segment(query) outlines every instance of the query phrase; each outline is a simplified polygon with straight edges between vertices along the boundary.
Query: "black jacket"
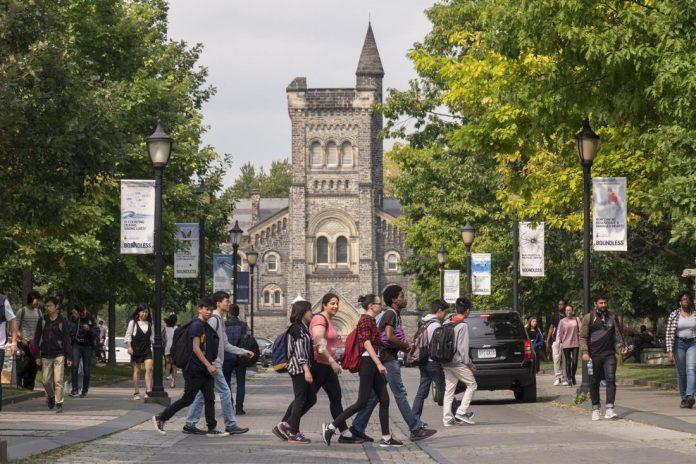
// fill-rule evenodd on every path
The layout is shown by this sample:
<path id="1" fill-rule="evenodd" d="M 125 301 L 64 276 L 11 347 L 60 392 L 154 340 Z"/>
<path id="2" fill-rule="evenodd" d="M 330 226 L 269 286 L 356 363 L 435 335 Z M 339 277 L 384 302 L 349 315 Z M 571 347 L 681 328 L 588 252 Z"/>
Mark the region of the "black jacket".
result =
<path id="1" fill-rule="evenodd" d="M 38 348 L 37 358 L 51 358 L 63 355 L 68 359 L 71 354 L 71 341 L 70 324 L 60 313 L 57 318 L 52 321 L 48 315 L 40 319 L 37 325 L 35 342 Z"/>

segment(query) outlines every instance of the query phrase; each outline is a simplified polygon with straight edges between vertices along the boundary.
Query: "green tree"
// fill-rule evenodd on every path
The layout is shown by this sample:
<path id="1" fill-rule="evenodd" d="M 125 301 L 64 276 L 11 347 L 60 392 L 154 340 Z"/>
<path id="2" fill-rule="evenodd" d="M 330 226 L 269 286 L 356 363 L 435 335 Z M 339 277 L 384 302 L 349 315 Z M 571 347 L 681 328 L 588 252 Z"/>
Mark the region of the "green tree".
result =
<path id="1" fill-rule="evenodd" d="M 267 174 L 263 167 L 257 169 L 252 163 L 248 162 L 241 166 L 239 175 L 233 184 L 225 193 L 228 202 L 232 202 L 242 198 L 249 198 L 253 189 L 259 189 L 262 197 L 267 198 L 277 197 L 284 198 L 289 195 L 289 190 L 292 180 L 292 167 L 289 159 L 286 158 L 279 161 L 273 161 L 270 169 Z"/>

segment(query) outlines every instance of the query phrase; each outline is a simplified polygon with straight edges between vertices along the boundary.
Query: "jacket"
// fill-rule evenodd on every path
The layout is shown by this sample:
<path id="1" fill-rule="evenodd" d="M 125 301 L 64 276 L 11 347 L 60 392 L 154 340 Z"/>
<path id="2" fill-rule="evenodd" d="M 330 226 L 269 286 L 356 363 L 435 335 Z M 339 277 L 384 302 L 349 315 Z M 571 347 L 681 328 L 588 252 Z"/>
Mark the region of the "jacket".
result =
<path id="1" fill-rule="evenodd" d="M 545 343 L 543 335 L 540 329 L 539 330 L 538 326 L 536 330 L 532 332 L 530 328 L 529 334 L 532 344 L 534 350 L 538 350 L 543 348 Z"/>
<path id="2" fill-rule="evenodd" d="M 592 324 L 598 317 L 596 310 L 594 310 L 590 313 L 585 315 L 582 321 L 580 332 L 580 354 L 589 353 L 590 335 L 590 329 Z M 615 328 L 614 335 L 614 342 L 615 346 L 626 346 L 622 326 L 616 316 L 607 310 L 607 317 L 611 319 L 614 323 Z M 617 338 L 619 339 L 617 343 Z"/>
<path id="3" fill-rule="evenodd" d="M 64 356 L 69 357 L 71 353 L 71 339 L 70 324 L 60 313 L 54 321 L 47 315 L 40 319 L 37 324 L 34 341 L 37 347 L 37 358 L 54 358 L 58 356 Z"/>
<path id="4" fill-rule="evenodd" d="M 456 316 L 452 319 L 452 323 L 457 323 L 454 329 L 455 345 L 455 350 L 453 358 L 451 362 L 443 364 L 446 367 L 455 367 L 461 365 L 468 365 L 472 363 L 469 354 L 469 338 L 468 325 L 465 320 Z"/>
<path id="5" fill-rule="evenodd" d="M 298 375 L 304 373 L 303 365 L 307 365 L 311 366 L 313 362 L 313 356 L 312 343 L 308 328 L 303 322 L 292 324 L 288 331 L 287 341 L 288 347 L 288 364 L 287 366 L 289 375 Z"/>

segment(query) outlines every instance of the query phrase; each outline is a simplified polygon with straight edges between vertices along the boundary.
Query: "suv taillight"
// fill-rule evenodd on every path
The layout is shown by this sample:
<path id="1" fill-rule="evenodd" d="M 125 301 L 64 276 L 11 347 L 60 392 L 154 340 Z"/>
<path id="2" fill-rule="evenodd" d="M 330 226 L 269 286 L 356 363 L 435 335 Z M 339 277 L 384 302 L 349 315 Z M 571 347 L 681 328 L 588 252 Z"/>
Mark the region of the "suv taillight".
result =
<path id="1" fill-rule="evenodd" d="M 524 340 L 524 357 L 525 361 L 533 361 L 534 359 L 534 352 L 532 348 L 532 344 L 531 340 Z"/>

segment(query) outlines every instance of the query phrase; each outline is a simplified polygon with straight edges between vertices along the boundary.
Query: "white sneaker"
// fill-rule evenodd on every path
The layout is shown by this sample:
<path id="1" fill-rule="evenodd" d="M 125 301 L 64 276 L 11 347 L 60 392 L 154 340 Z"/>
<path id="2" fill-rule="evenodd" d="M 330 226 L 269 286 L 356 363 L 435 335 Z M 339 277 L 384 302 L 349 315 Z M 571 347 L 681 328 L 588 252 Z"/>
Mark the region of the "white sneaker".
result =
<path id="1" fill-rule="evenodd" d="M 564 381 L 559 384 L 562 386 L 569 386 L 569 383 L 566 381 Z"/>
<path id="2" fill-rule="evenodd" d="M 449 421 L 445 422 L 443 422 L 443 426 L 446 427 L 451 427 L 457 425 L 455 419 L 450 419 Z"/>
<path id="3" fill-rule="evenodd" d="M 597 409 L 593 409 L 592 414 L 592 421 L 596 421 L 600 420 L 600 410 Z"/>
<path id="4" fill-rule="evenodd" d="M 553 384 L 555 386 L 559 386 L 561 383 L 560 379 L 556 378 Z"/>
<path id="5" fill-rule="evenodd" d="M 474 419 L 473 421 L 474 413 L 473 411 L 467 413 L 463 415 L 455 415 L 455 420 L 457 423 L 457 425 L 462 425 L 467 424 L 472 425 L 476 424 L 475 423 Z"/>
<path id="6" fill-rule="evenodd" d="M 617 417 L 617 415 L 615 412 L 613 408 L 607 408 L 605 412 L 605 419 L 611 420 Z"/>

